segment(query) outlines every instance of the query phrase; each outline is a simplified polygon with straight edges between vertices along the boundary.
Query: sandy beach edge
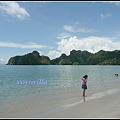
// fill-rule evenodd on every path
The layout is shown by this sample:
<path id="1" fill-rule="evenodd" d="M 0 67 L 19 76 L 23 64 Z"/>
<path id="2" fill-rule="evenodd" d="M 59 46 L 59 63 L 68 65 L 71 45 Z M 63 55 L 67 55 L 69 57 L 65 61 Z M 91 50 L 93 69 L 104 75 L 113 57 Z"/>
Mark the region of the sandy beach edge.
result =
<path id="1" fill-rule="evenodd" d="M 80 103 L 80 102 L 77 104 L 62 110 L 62 111 L 57 112 L 53 115 L 54 114 L 46 116 L 49 118 L 91 118 L 89 119 L 96 118 L 112 118 L 117 119 L 115 118 L 120 118 L 120 94 L 118 93 L 114 93 L 116 94 L 104 96 L 100 98 L 92 99 L 83 98 L 83 101 L 85 102 Z"/>
<path id="2" fill-rule="evenodd" d="M 47 118 L 87 118 L 120 118 L 120 89 L 112 89 L 102 92 L 96 93 L 92 95 L 85 97 L 81 100 L 76 102 L 77 101 L 73 101 L 73 102 L 69 104 L 70 103 L 61 106 L 61 108 L 54 109 L 54 111 L 52 111 L 60 101 L 51 101 L 51 102 L 46 104 L 46 102 L 40 102 L 40 98 L 39 97 L 37 98 L 25 97 L 28 99 L 22 99 L 18 102 L 19 101 L 12 101 L 8 104 L 11 104 L 9 108 L 10 109 L 5 109 L 5 108 L 0 110 L 0 118 L 40 118 L 42 119 Z"/>

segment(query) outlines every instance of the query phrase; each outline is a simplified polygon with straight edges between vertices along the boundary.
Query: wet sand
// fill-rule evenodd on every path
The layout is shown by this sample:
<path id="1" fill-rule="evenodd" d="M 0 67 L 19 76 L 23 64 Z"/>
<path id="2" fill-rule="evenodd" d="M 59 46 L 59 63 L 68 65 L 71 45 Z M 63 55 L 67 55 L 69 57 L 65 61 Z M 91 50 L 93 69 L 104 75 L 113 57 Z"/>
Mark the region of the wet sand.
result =
<path id="1" fill-rule="evenodd" d="M 3 101 L 4 105 L 0 110 L 0 118 L 120 118 L 120 89 L 109 89 L 111 90 L 107 90 L 104 92 L 95 93 L 95 94 L 88 96 L 80 100 L 76 99 L 74 101 L 74 99 L 68 102 L 64 98 L 61 100 L 50 100 L 50 101 L 44 98 L 42 99 L 37 95 L 33 96 L 21 97 L 15 99 L 8 102 L 6 102 L 6 107 L 5 104 L 5 100 L 4 103 Z M 60 106 L 61 101 L 63 101 L 63 102 Z"/>
<path id="2" fill-rule="evenodd" d="M 79 102 L 77 105 L 76 105 L 69 107 L 68 108 L 58 112 L 55 114 L 48 117 L 53 118 L 120 118 L 120 95 L 118 94 L 113 94 L 115 95 L 105 96 L 101 98 L 93 99 L 87 101 L 87 96 L 84 100 L 86 99 L 86 101 L 80 104 Z"/>

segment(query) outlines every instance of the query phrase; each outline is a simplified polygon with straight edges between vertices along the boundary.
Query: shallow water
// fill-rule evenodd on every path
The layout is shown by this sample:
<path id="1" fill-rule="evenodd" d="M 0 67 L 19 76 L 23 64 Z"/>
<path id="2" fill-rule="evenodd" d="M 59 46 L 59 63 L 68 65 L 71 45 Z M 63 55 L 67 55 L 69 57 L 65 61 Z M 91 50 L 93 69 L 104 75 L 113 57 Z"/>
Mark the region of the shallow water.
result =
<path id="1" fill-rule="evenodd" d="M 86 100 L 87 101 L 94 99 L 97 99 L 105 96 L 106 95 L 111 95 L 117 92 L 120 92 L 120 77 L 115 77 L 115 74 L 119 74 L 120 72 L 120 66 L 110 66 L 88 65 L 37 65 L 29 65 L 25 66 L 23 65 L 19 66 L 15 65 L 0 65 L 0 100 L 1 100 L 0 105 L 1 110 L 11 108 L 11 106 L 14 108 L 16 106 L 9 105 L 11 104 L 9 103 L 15 104 L 15 103 L 11 102 L 16 100 L 16 105 L 20 103 L 24 103 L 24 105 L 30 103 L 28 104 L 32 106 L 32 100 L 36 99 L 36 103 L 39 102 L 47 106 L 49 102 L 49 104 L 53 103 L 54 107 L 51 108 L 51 111 L 55 111 L 68 107 L 78 104 L 83 102 L 82 96 L 81 80 L 83 75 L 87 74 L 88 76 L 88 80 L 87 84 L 88 88 L 86 92 L 87 97 Z M 31 98 L 30 102 L 27 102 L 28 98 Z M 45 81 L 45 84 L 41 82 L 40 84 L 41 80 Z M 49 110 L 44 113 L 49 113 Z M 39 80 L 39 84 L 37 83 Z M 29 82 L 32 81 L 31 83 Z M 24 102 L 27 101 L 26 103 Z"/>

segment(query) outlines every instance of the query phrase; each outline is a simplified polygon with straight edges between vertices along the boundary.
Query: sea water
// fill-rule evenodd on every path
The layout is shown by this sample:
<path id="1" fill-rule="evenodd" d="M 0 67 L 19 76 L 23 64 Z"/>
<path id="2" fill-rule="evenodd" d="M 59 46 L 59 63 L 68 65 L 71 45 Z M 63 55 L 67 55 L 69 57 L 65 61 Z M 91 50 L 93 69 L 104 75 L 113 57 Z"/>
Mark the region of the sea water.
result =
<path id="1" fill-rule="evenodd" d="M 110 93 L 114 94 L 116 91 L 120 93 L 120 66 L 118 65 L 0 65 L 0 106 L 4 107 L 2 103 L 4 102 L 2 101 L 9 101 L 18 97 L 37 95 L 40 96 L 41 94 L 41 101 L 46 99 L 47 103 L 48 101 L 57 100 L 65 100 L 59 105 L 64 106 L 70 106 L 69 102 L 72 105 L 73 105 L 77 103 L 80 103 L 81 99 L 80 100 L 82 94 L 81 81 L 82 83 L 82 78 L 86 73 L 88 76 L 88 80 L 87 84 L 88 88 L 86 92 L 87 96 L 88 96 L 88 100 L 99 98 L 106 95 L 106 94 L 111 95 Z M 76 99 L 76 103 L 74 103 L 70 102 L 74 99 Z M 118 73 L 118 77 L 114 75 Z"/>

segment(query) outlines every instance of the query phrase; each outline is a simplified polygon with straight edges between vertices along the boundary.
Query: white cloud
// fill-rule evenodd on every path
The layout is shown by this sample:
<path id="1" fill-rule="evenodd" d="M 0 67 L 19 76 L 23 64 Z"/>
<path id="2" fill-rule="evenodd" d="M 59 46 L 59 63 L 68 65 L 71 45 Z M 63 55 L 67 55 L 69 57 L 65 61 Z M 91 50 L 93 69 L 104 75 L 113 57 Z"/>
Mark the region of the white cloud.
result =
<path id="1" fill-rule="evenodd" d="M 50 59 L 53 59 L 61 56 L 62 52 L 57 51 L 53 50 L 55 51 L 48 51 L 50 52 L 46 55 L 49 56 Z"/>
<path id="2" fill-rule="evenodd" d="M 66 31 L 73 32 L 75 31 L 72 26 L 68 25 L 70 26 L 67 25 L 64 25 L 63 27 Z"/>
<path id="3" fill-rule="evenodd" d="M 113 50 L 120 49 L 120 42 L 114 42 L 111 38 L 103 37 L 99 37 L 91 36 L 87 38 L 83 38 L 79 39 L 75 36 L 73 37 L 68 38 L 70 39 L 63 39 L 59 42 L 57 43 L 58 45 L 58 51 L 62 52 L 60 53 L 66 53 L 64 54 L 69 55 L 71 50 L 75 49 L 76 50 L 86 50 L 92 53 L 95 53 L 99 51 L 100 50 L 104 50 L 109 51 Z"/>
<path id="4" fill-rule="evenodd" d="M 20 48 L 44 48 L 48 46 L 46 46 L 40 45 L 33 42 L 29 42 L 29 43 L 25 45 L 26 44 L 21 44 L 9 42 L 1 42 L 0 40 L 0 46 L 3 47 L 7 47 Z"/>
<path id="5" fill-rule="evenodd" d="M 113 3 L 117 6 L 120 6 L 120 1 L 116 2 Z"/>
<path id="6" fill-rule="evenodd" d="M 112 15 L 109 13 L 105 14 L 101 14 L 100 17 L 101 15 L 101 20 L 108 18 L 110 18 Z"/>
<path id="7" fill-rule="evenodd" d="M 6 64 L 8 60 L 9 59 L 0 58 L 0 64 Z"/>
<path id="8" fill-rule="evenodd" d="M 107 2 L 115 4 L 116 6 L 120 6 L 120 1 L 105 1 Z"/>
<path id="9" fill-rule="evenodd" d="M 56 38 L 60 39 L 64 39 L 70 37 L 71 37 L 71 35 L 67 33 L 60 33 L 58 37 Z"/>
<path id="10" fill-rule="evenodd" d="M 3 61 L 1 62 L 6 61 L 5 59 L 1 58 L 0 57 L 0 61 Z"/>
<path id="11" fill-rule="evenodd" d="M 92 29 L 81 28 L 77 26 L 65 25 L 63 27 L 66 31 L 74 33 L 80 33 L 78 32 L 87 33 L 96 32 Z M 77 24 L 76 23 L 76 25 L 77 25 Z"/>
<path id="12" fill-rule="evenodd" d="M 9 1 L 3 2 L 4 1 L 0 2 L 0 10 L 2 13 L 3 15 L 3 13 L 6 14 L 11 15 L 9 16 L 15 17 L 20 20 L 24 20 L 26 17 L 30 17 L 29 13 L 23 8 L 19 6 L 19 4 L 13 1 L 11 2 L 7 2 Z"/>

